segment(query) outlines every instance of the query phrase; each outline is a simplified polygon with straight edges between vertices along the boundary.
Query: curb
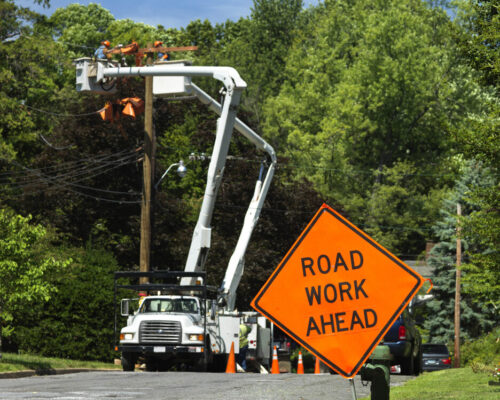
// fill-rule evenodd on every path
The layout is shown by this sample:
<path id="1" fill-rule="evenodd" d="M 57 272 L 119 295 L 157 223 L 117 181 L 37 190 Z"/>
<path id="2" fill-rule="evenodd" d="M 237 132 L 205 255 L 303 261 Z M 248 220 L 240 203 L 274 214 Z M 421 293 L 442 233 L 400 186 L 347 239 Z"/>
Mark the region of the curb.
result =
<path id="1" fill-rule="evenodd" d="M 100 369 L 78 368 L 67 368 L 65 369 L 59 369 L 37 370 L 26 370 L 0 373 L 0 379 L 12 379 L 28 377 L 36 376 L 53 375 L 59 375 L 75 373 L 86 372 L 101 372 L 108 371 L 106 372 L 115 371 L 122 371 L 118 369 Z"/>

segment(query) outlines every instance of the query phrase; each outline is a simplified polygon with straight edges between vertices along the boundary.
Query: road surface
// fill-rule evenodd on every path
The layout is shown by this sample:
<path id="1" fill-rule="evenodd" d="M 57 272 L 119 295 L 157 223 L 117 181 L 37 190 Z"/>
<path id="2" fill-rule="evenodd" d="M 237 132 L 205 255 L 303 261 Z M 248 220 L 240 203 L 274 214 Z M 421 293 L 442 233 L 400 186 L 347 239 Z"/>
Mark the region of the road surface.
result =
<path id="1" fill-rule="evenodd" d="M 85 372 L 61 375 L 37 376 L 22 378 L 0 380 L 0 396 L 1 400 L 20 399 L 51 399 L 64 400 L 113 399 L 143 399 L 154 400 L 158 399 L 179 400 L 215 399 L 220 400 L 257 400 L 264 399 L 331 400 L 352 399 L 350 382 L 337 375 L 323 374 L 308 374 L 304 375 L 284 374 L 277 375 L 206 373 L 182 372 L 133 372 L 111 371 L 109 372 Z M 369 395 L 369 386 L 363 386 L 358 376 L 354 381 L 358 399 Z M 398 385 L 412 377 L 391 375 L 391 386 Z"/>

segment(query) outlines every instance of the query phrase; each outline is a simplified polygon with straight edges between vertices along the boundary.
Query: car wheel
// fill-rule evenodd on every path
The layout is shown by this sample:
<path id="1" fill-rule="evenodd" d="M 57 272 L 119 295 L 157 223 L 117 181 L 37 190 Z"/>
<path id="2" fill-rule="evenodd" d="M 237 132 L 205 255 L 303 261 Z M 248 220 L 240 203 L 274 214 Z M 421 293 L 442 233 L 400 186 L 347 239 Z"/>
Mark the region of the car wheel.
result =
<path id="1" fill-rule="evenodd" d="M 122 353 L 121 362 L 123 371 L 134 371 L 136 359 L 135 358 L 132 353 Z"/>
<path id="2" fill-rule="evenodd" d="M 162 360 L 157 363 L 157 370 L 160 372 L 165 372 L 169 370 L 172 366 L 172 364 L 171 362 Z"/>
<path id="3" fill-rule="evenodd" d="M 153 372 L 158 370 L 158 361 L 153 358 L 147 358 L 145 364 L 145 370 L 149 372 Z"/>
<path id="4" fill-rule="evenodd" d="M 404 375 L 414 375 L 414 359 L 413 352 L 410 356 L 410 357 L 402 359 L 401 364 L 401 374 Z"/>
<path id="5" fill-rule="evenodd" d="M 422 351 L 420 350 L 417 356 L 417 357 L 414 358 L 414 366 L 413 371 L 415 376 L 418 376 L 422 371 Z"/>

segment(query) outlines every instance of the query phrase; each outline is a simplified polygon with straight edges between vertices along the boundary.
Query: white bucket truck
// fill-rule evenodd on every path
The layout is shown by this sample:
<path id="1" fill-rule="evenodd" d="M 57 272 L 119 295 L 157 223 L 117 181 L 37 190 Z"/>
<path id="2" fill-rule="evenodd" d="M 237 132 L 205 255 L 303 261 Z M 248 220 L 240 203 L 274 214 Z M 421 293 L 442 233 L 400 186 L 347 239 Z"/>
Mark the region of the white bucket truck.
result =
<path id="1" fill-rule="evenodd" d="M 232 344 L 237 355 L 239 351 L 239 324 L 243 322 L 252 325 L 248 357 L 269 364 L 271 335 L 265 319 L 252 312 L 242 313 L 235 311 L 236 292 L 244 269 L 244 255 L 253 230 L 257 222 L 273 176 L 277 158 L 272 147 L 251 129 L 236 117 L 236 111 L 242 91 L 247 87 L 235 69 L 228 67 L 197 67 L 175 62 L 142 67 L 122 67 L 105 60 L 93 60 L 85 58 L 76 60 L 77 76 L 77 90 L 101 92 L 103 81 L 107 87 L 113 86 L 113 79 L 134 76 L 153 76 L 153 96 L 193 95 L 219 115 L 214 146 L 209 167 L 205 192 L 198 220 L 194 232 L 184 271 L 117 272 L 115 276 L 115 289 L 126 288 L 147 292 L 148 296 L 142 299 L 138 309 L 131 313 L 130 298 L 122 301 L 121 314 L 127 316 L 127 325 L 121 330 L 118 348 L 122 353 L 123 370 L 132 370 L 139 359 L 144 359 L 148 370 L 166 369 L 175 364 L 186 364 L 203 369 L 207 367 L 224 368 Z M 267 163 L 262 165 L 236 247 L 229 261 L 224 279 L 219 288 L 210 288 L 205 283 L 205 265 L 211 241 L 211 223 L 217 192 L 222 179 L 233 128 L 268 155 Z M 221 105 L 191 81 L 193 77 L 211 77 L 223 83 L 223 101 Z M 119 283 L 123 278 L 141 278 L 150 280 L 147 284 Z M 118 321 L 115 315 L 115 330 Z"/>

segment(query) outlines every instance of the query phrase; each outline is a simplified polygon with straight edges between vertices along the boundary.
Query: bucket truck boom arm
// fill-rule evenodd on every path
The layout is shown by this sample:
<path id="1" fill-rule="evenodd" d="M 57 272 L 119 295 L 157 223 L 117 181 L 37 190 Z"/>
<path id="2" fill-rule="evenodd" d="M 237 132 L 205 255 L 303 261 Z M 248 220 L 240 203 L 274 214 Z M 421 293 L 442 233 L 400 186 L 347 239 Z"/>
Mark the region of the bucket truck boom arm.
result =
<path id="1" fill-rule="evenodd" d="M 229 311 L 234 310 L 237 288 L 244 270 L 244 256 L 252 233 L 256 225 L 273 177 L 276 163 L 276 155 L 272 147 L 237 117 L 234 122 L 235 129 L 244 136 L 259 149 L 267 152 L 270 158 L 267 170 L 262 166 L 249 207 L 246 213 L 243 226 L 237 244 L 229 262 L 224 279 L 221 285 L 219 293 L 219 304 Z M 200 240 L 195 229 L 190 251 L 186 265 L 185 271 L 196 271 L 203 267 L 204 257 L 201 264 L 197 265 L 192 262 L 206 256 L 209 245 L 197 255 Z M 199 100 L 223 118 L 223 107 L 192 82 L 187 91 L 195 95 Z M 207 187 L 203 204 L 210 203 L 210 212 L 212 212 L 215 198 L 206 193 L 212 186 L 217 187 L 220 183 L 220 176 L 211 177 L 209 168 Z M 214 147 L 210 169 L 213 163 L 224 165 L 228 153 L 220 154 Z M 200 230 L 209 228 L 203 226 L 201 221 L 205 221 L 206 216 L 201 213 L 196 227 Z M 185 284 L 193 284 L 187 277 Z"/>
<path id="2" fill-rule="evenodd" d="M 121 67 L 99 59 L 96 65 L 91 65 L 89 59 L 77 59 L 77 89 L 95 91 L 95 86 L 105 78 L 115 78 L 131 76 L 211 77 L 222 82 L 225 87 L 224 101 L 221 105 L 193 83 L 184 83 L 186 92 L 193 94 L 219 116 L 214 147 L 209 167 L 205 192 L 198 220 L 194 231 L 190 248 L 185 267 L 185 272 L 203 272 L 210 246 L 211 234 L 211 223 L 217 192 L 221 182 L 228 153 L 231 136 L 234 128 L 244 136 L 260 150 L 267 152 L 270 158 L 267 169 L 261 169 L 236 247 L 229 262 L 224 279 L 219 290 L 219 304 L 229 311 L 234 310 L 236 293 L 244 268 L 244 257 L 251 235 L 260 215 L 274 173 L 276 162 L 276 156 L 272 147 L 251 129 L 236 117 L 236 110 L 240 100 L 242 90 L 247 86 L 235 69 L 230 67 L 211 67 L 176 65 L 160 65 L 141 67 Z M 193 285 L 196 278 L 183 277 L 180 285 Z"/>

